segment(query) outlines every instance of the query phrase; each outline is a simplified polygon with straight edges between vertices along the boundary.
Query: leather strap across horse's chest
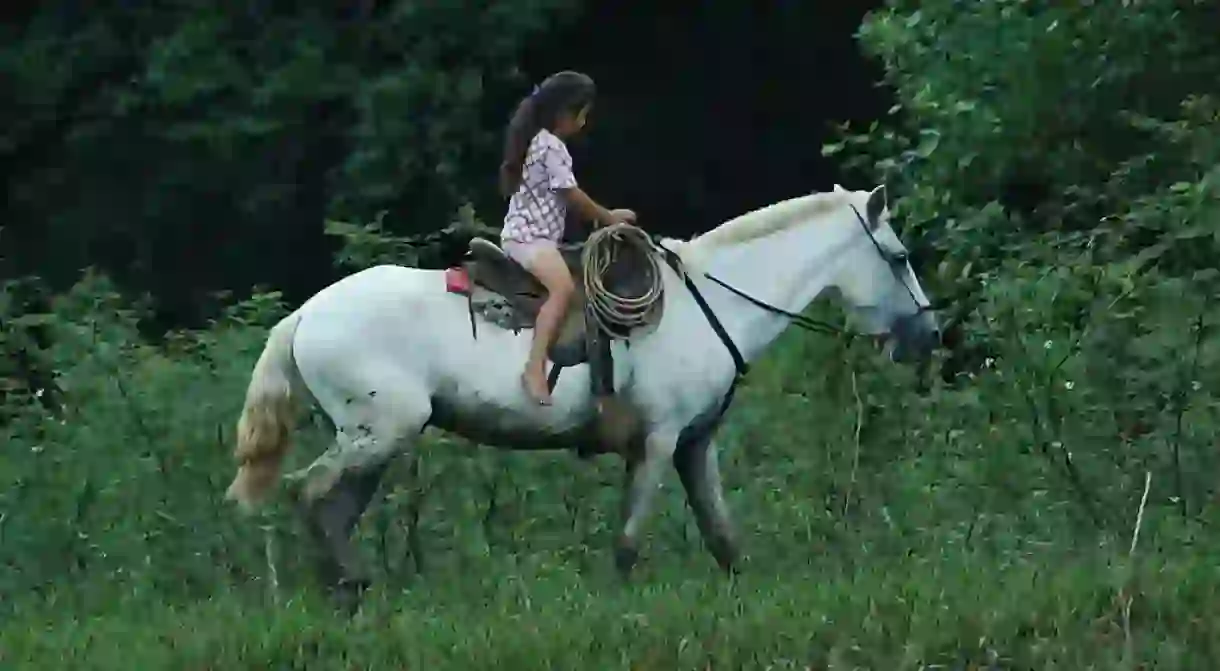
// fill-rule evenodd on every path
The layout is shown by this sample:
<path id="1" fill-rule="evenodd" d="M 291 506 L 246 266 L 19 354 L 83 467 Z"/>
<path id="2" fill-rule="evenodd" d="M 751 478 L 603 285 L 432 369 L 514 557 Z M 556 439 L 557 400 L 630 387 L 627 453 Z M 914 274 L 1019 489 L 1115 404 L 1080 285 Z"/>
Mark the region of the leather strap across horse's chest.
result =
<path id="1" fill-rule="evenodd" d="M 735 374 L 715 416 L 713 423 L 719 420 L 727 410 L 735 394 L 739 382 L 749 371 L 749 365 L 721 322 L 715 314 L 689 276 L 682 267 L 679 257 L 672 251 L 658 245 L 667 263 L 682 279 L 687 289 L 691 294 L 713 331 L 725 346 L 733 360 L 735 368 Z"/>

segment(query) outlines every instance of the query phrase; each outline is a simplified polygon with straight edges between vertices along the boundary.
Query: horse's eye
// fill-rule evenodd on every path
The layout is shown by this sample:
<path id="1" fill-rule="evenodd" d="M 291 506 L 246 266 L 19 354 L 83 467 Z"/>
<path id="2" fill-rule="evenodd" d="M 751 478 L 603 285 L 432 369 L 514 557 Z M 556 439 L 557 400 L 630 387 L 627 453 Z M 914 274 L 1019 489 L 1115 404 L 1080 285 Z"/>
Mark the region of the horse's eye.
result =
<path id="1" fill-rule="evenodd" d="M 891 255 L 891 262 L 897 265 L 905 264 L 908 260 L 908 252 L 902 252 Z"/>

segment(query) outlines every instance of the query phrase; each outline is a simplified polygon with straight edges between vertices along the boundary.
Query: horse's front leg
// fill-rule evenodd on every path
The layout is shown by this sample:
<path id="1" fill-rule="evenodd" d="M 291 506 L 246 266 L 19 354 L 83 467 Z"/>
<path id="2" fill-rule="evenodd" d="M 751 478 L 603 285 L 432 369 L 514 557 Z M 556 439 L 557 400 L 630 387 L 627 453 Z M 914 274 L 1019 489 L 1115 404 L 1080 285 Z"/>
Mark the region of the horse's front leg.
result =
<path id="1" fill-rule="evenodd" d="M 673 458 L 673 464 L 678 473 L 686 495 L 687 502 L 693 513 L 702 538 L 720 567 L 731 574 L 735 573 L 739 554 L 735 533 L 724 498 L 722 481 L 719 467 L 718 446 L 709 431 L 704 437 L 680 445 Z"/>
<path id="2" fill-rule="evenodd" d="M 653 499 L 660 484 L 665 465 L 669 462 L 675 452 L 678 434 L 672 431 L 654 431 L 645 438 L 643 456 L 632 455 L 627 458 L 626 477 L 624 485 L 622 516 L 622 528 L 615 545 L 615 562 L 617 568 L 624 578 L 629 576 L 638 559 L 639 551 L 639 537 L 643 524 L 651 510 Z"/>

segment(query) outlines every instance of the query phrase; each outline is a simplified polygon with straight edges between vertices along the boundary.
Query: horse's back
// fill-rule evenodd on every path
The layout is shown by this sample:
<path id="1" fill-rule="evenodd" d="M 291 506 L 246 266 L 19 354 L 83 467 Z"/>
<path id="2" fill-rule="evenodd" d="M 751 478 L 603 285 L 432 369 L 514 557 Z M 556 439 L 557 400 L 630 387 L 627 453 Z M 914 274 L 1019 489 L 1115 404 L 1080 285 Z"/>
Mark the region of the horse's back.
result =
<path id="1" fill-rule="evenodd" d="M 313 304 L 325 302 L 337 296 L 342 296 L 341 300 L 345 301 L 355 297 L 389 293 L 401 294 L 426 290 L 430 282 L 434 283 L 441 274 L 437 271 L 393 264 L 379 264 L 361 270 L 344 277 L 322 289 L 303 304 L 303 309 Z"/>
<path id="2" fill-rule="evenodd" d="M 320 291 L 300 308 L 301 322 L 295 344 L 297 355 L 348 367 L 410 367 L 413 373 L 430 379 L 430 384 L 456 372 L 487 374 L 487 366 L 519 357 L 521 366 L 529 347 L 530 333 L 506 330 L 476 318 L 471 312 L 468 298 L 448 290 L 444 272 L 385 264 L 368 268 L 353 274 Z"/>
<path id="3" fill-rule="evenodd" d="M 418 330 L 421 319 L 426 319 L 427 304 L 444 297 L 443 272 L 389 264 L 383 264 L 364 269 L 341 279 L 318 292 L 300 307 L 301 321 L 295 345 L 299 357 L 302 349 L 324 350 L 349 359 L 394 349 L 405 344 L 404 338 Z"/>
<path id="4" fill-rule="evenodd" d="M 300 308 L 303 318 L 313 320 L 326 316 L 352 319 L 363 313 L 385 306 L 389 303 L 407 304 L 439 287 L 443 289 L 443 278 L 438 271 L 388 264 L 382 264 L 364 269 L 343 278 L 327 286 L 305 301 Z"/>

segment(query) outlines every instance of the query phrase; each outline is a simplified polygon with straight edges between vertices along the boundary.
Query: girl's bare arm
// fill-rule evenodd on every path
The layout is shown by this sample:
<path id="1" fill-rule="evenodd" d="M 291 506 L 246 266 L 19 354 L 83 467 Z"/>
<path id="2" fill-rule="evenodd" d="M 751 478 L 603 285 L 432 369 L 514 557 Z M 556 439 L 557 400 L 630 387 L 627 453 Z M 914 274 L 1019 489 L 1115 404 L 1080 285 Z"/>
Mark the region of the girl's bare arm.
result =
<path id="1" fill-rule="evenodd" d="M 573 187 L 562 191 L 563 195 L 569 206 L 574 208 L 578 214 L 590 221 L 599 222 L 604 225 L 614 221 L 614 216 L 608 209 L 595 202 L 579 187 Z"/>

